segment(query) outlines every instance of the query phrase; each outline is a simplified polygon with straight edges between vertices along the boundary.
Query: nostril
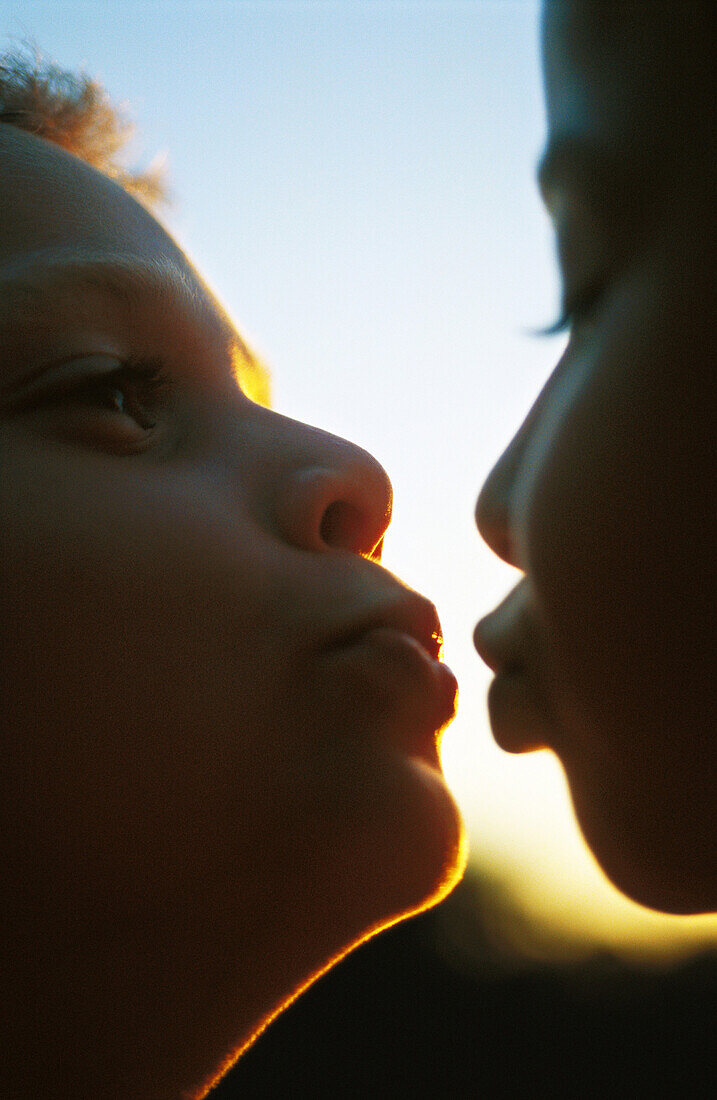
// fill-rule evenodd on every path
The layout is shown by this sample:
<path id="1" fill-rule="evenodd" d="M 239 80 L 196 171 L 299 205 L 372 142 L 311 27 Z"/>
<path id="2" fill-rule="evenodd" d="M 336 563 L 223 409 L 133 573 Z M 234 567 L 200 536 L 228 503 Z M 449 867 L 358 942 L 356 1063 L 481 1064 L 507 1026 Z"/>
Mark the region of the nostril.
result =
<path id="1" fill-rule="evenodd" d="M 380 558 L 380 546 L 391 516 L 390 484 L 380 467 L 356 462 L 355 469 L 348 465 L 334 469 L 318 466 L 289 470 L 278 486 L 274 504 L 277 532 L 295 546 L 314 552 L 325 550 L 342 550 L 364 557 Z"/>
<path id="2" fill-rule="evenodd" d="M 320 537 L 326 546 L 336 549 L 344 549 L 356 553 L 366 553 L 368 548 L 364 545 L 366 536 L 366 518 L 359 508 L 345 501 L 334 501 L 324 511 L 320 526 Z"/>

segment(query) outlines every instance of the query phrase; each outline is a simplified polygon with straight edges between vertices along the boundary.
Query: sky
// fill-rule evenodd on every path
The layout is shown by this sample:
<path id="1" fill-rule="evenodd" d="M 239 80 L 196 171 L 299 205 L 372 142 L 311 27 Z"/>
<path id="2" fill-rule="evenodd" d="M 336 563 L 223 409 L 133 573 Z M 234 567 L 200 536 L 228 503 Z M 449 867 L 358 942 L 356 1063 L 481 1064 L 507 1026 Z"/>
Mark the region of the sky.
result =
<path id="1" fill-rule="evenodd" d="M 495 460 L 516 430 L 560 355 L 563 340 L 534 335 L 558 315 L 558 286 L 549 226 L 535 187 L 535 166 L 545 136 L 538 49 L 538 0 L 4 0 L 0 7 L 0 52 L 29 38 L 64 67 L 86 70 L 136 119 L 138 130 L 130 152 L 140 167 L 164 155 L 174 200 L 162 218 L 272 371 L 273 405 L 281 412 L 346 437 L 374 453 L 390 474 L 395 494 L 394 519 L 385 542 L 384 565 L 438 604 L 445 633 L 445 659 L 460 679 L 460 713 L 443 738 L 443 767 L 467 821 L 472 861 L 507 886 L 535 930 L 536 951 L 580 951 L 595 944 L 662 957 L 717 939 L 717 918 L 672 918 L 651 913 L 624 899 L 606 882 L 578 834 L 560 767 L 549 753 L 510 757 L 492 743 L 484 700 L 490 676 L 471 647 L 473 626 L 514 585 L 517 574 L 481 544 L 472 518 L 477 492 Z"/>

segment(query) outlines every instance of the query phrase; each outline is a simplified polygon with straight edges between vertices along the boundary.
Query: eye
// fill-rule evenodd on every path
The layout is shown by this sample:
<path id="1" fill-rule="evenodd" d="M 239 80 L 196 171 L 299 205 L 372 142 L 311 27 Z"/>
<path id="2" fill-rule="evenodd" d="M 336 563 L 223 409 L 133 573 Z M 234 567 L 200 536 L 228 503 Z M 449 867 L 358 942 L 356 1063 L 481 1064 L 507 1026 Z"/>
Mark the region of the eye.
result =
<path id="1" fill-rule="evenodd" d="M 173 404 L 174 380 L 166 374 L 162 363 L 154 359 L 127 358 L 123 360 L 112 354 L 98 353 L 73 358 L 44 367 L 34 373 L 2 407 L 3 416 L 22 417 L 31 431 L 70 443 L 116 454 L 131 454 L 165 443 L 176 426 Z"/>
<path id="2" fill-rule="evenodd" d="M 143 430 L 149 430 L 155 426 L 167 384 L 162 365 L 159 361 L 129 360 L 109 372 L 69 381 L 62 390 L 49 393 L 45 397 L 45 402 L 65 402 L 86 405 L 132 418 Z"/>
<path id="3" fill-rule="evenodd" d="M 95 411 L 131 420 L 144 432 L 154 428 L 166 397 L 165 393 L 169 385 L 161 362 L 157 360 L 128 359 L 118 363 L 116 359 L 103 355 L 96 355 L 71 360 L 43 371 L 9 403 L 9 410 L 15 413 L 59 409 Z"/>

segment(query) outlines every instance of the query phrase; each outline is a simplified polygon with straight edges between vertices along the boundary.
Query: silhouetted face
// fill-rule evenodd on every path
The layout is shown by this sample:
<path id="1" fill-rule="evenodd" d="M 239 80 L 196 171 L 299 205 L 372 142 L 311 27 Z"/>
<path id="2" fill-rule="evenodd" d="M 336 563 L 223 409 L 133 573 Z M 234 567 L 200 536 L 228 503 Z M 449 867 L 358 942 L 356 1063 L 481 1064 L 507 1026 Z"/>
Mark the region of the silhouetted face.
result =
<path id="1" fill-rule="evenodd" d="M 283 981 L 285 995 L 347 945 L 401 913 L 426 905 L 456 879 L 461 825 L 439 769 L 437 734 L 453 715 L 456 682 L 439 660 L 435 611 L 377 564 L 391 506 L 390 484 L 378 463 L 355 446 L 252 403 L 237 383 L 249 369 L 241 340 L 178 247 L 142 207 L 98 172 L 40 139 L 0 126 L 0 370 L 0 530 L 3 763 L 1 800 L 5 894 L 16 901 L 4 917 L 3 940 L 66 956 L 69 987 L 75 966 L 85 1003 L 101 1005 L 105 986 L 131 1004 L 158 997 L 156 1028 L 169 1034 L 188 1002 L 197 1017 L 209 1009 L 209 1038 L 222 1058 L 239 1036 L 222 1029 L 251 986 L 256 1025 Z M 265 971 L 269 997 L 255 993 Z M 212 1040 L 212 1012 L 224 1020 Z"/>
<path id="2" fill-rule="evenodd" d="M 539 181 L 555 231 L 570 338 L 565 352 L 524 423 L 482 488 L 476 511 L 479 529 L 491 548 L 524 574 L 503 604 L 476 627 L 476 647 L 498 674 L 489 691 L 490 718 L 497 742 L 510 752 L 550 746 L 564 764 L 579 822 L 599 862 L 618 887 L 642 903 L 677 913 L 717 910 L 717 755 L 714 659 L 714 552 L 711 531 L 714 507 L 715 244 L 714 84 L 698 6 L 549 3 L 545 9 L 544 58 L 549 133 Z"/>

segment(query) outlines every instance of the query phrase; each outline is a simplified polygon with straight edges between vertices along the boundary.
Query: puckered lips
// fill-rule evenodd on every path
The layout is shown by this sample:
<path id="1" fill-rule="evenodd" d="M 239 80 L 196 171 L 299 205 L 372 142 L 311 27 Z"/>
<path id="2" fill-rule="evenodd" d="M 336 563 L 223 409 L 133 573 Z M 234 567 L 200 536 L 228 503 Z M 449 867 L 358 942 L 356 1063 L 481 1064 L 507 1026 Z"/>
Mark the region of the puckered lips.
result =
<path id="1" fill-rule="evenodd" d="M 406 635 L 416 640 L 433 661 L 440 661 L 443 649 L 443 638 L 441 625 L 435 606 L 428 600 L 414 593 L 409 593 L 397 600 L 373 611 L 364 619 L 351 626 L 339 640 L 345 644 L 350 644 L 361 639 L 367 634 L 378 629 L 390 629 Z"/>
<path id="2" fill-rule="evenodd" d="M 526 596 L 523 580 L 495 610 L 478 622 L 474 632 L 474 645 L 479 655 L 495 675 L 488 692 L 488 708 L 492 732 L 498 745 L 507 752 L 520 753 L 546 747 L 550 742 L 550 734 L 553 724 L 539 674 L 540 662 L 535 624 Z"/>
<path id="3" fill-rule="evenodd" d="M 393 734 L 402 748 L 435 761 L 436 734 L 452 720 L 456 708 L 457 684 L 454 674 L 442 661 L 443 639 L 440 621 L 434 605 L 423 597 L 409 591 L 359 618 L 334 638 L 331 647 L 354 678 L 358 675 L 362 694 L 366 697 L 367 693 L 391 713 Z"/>

